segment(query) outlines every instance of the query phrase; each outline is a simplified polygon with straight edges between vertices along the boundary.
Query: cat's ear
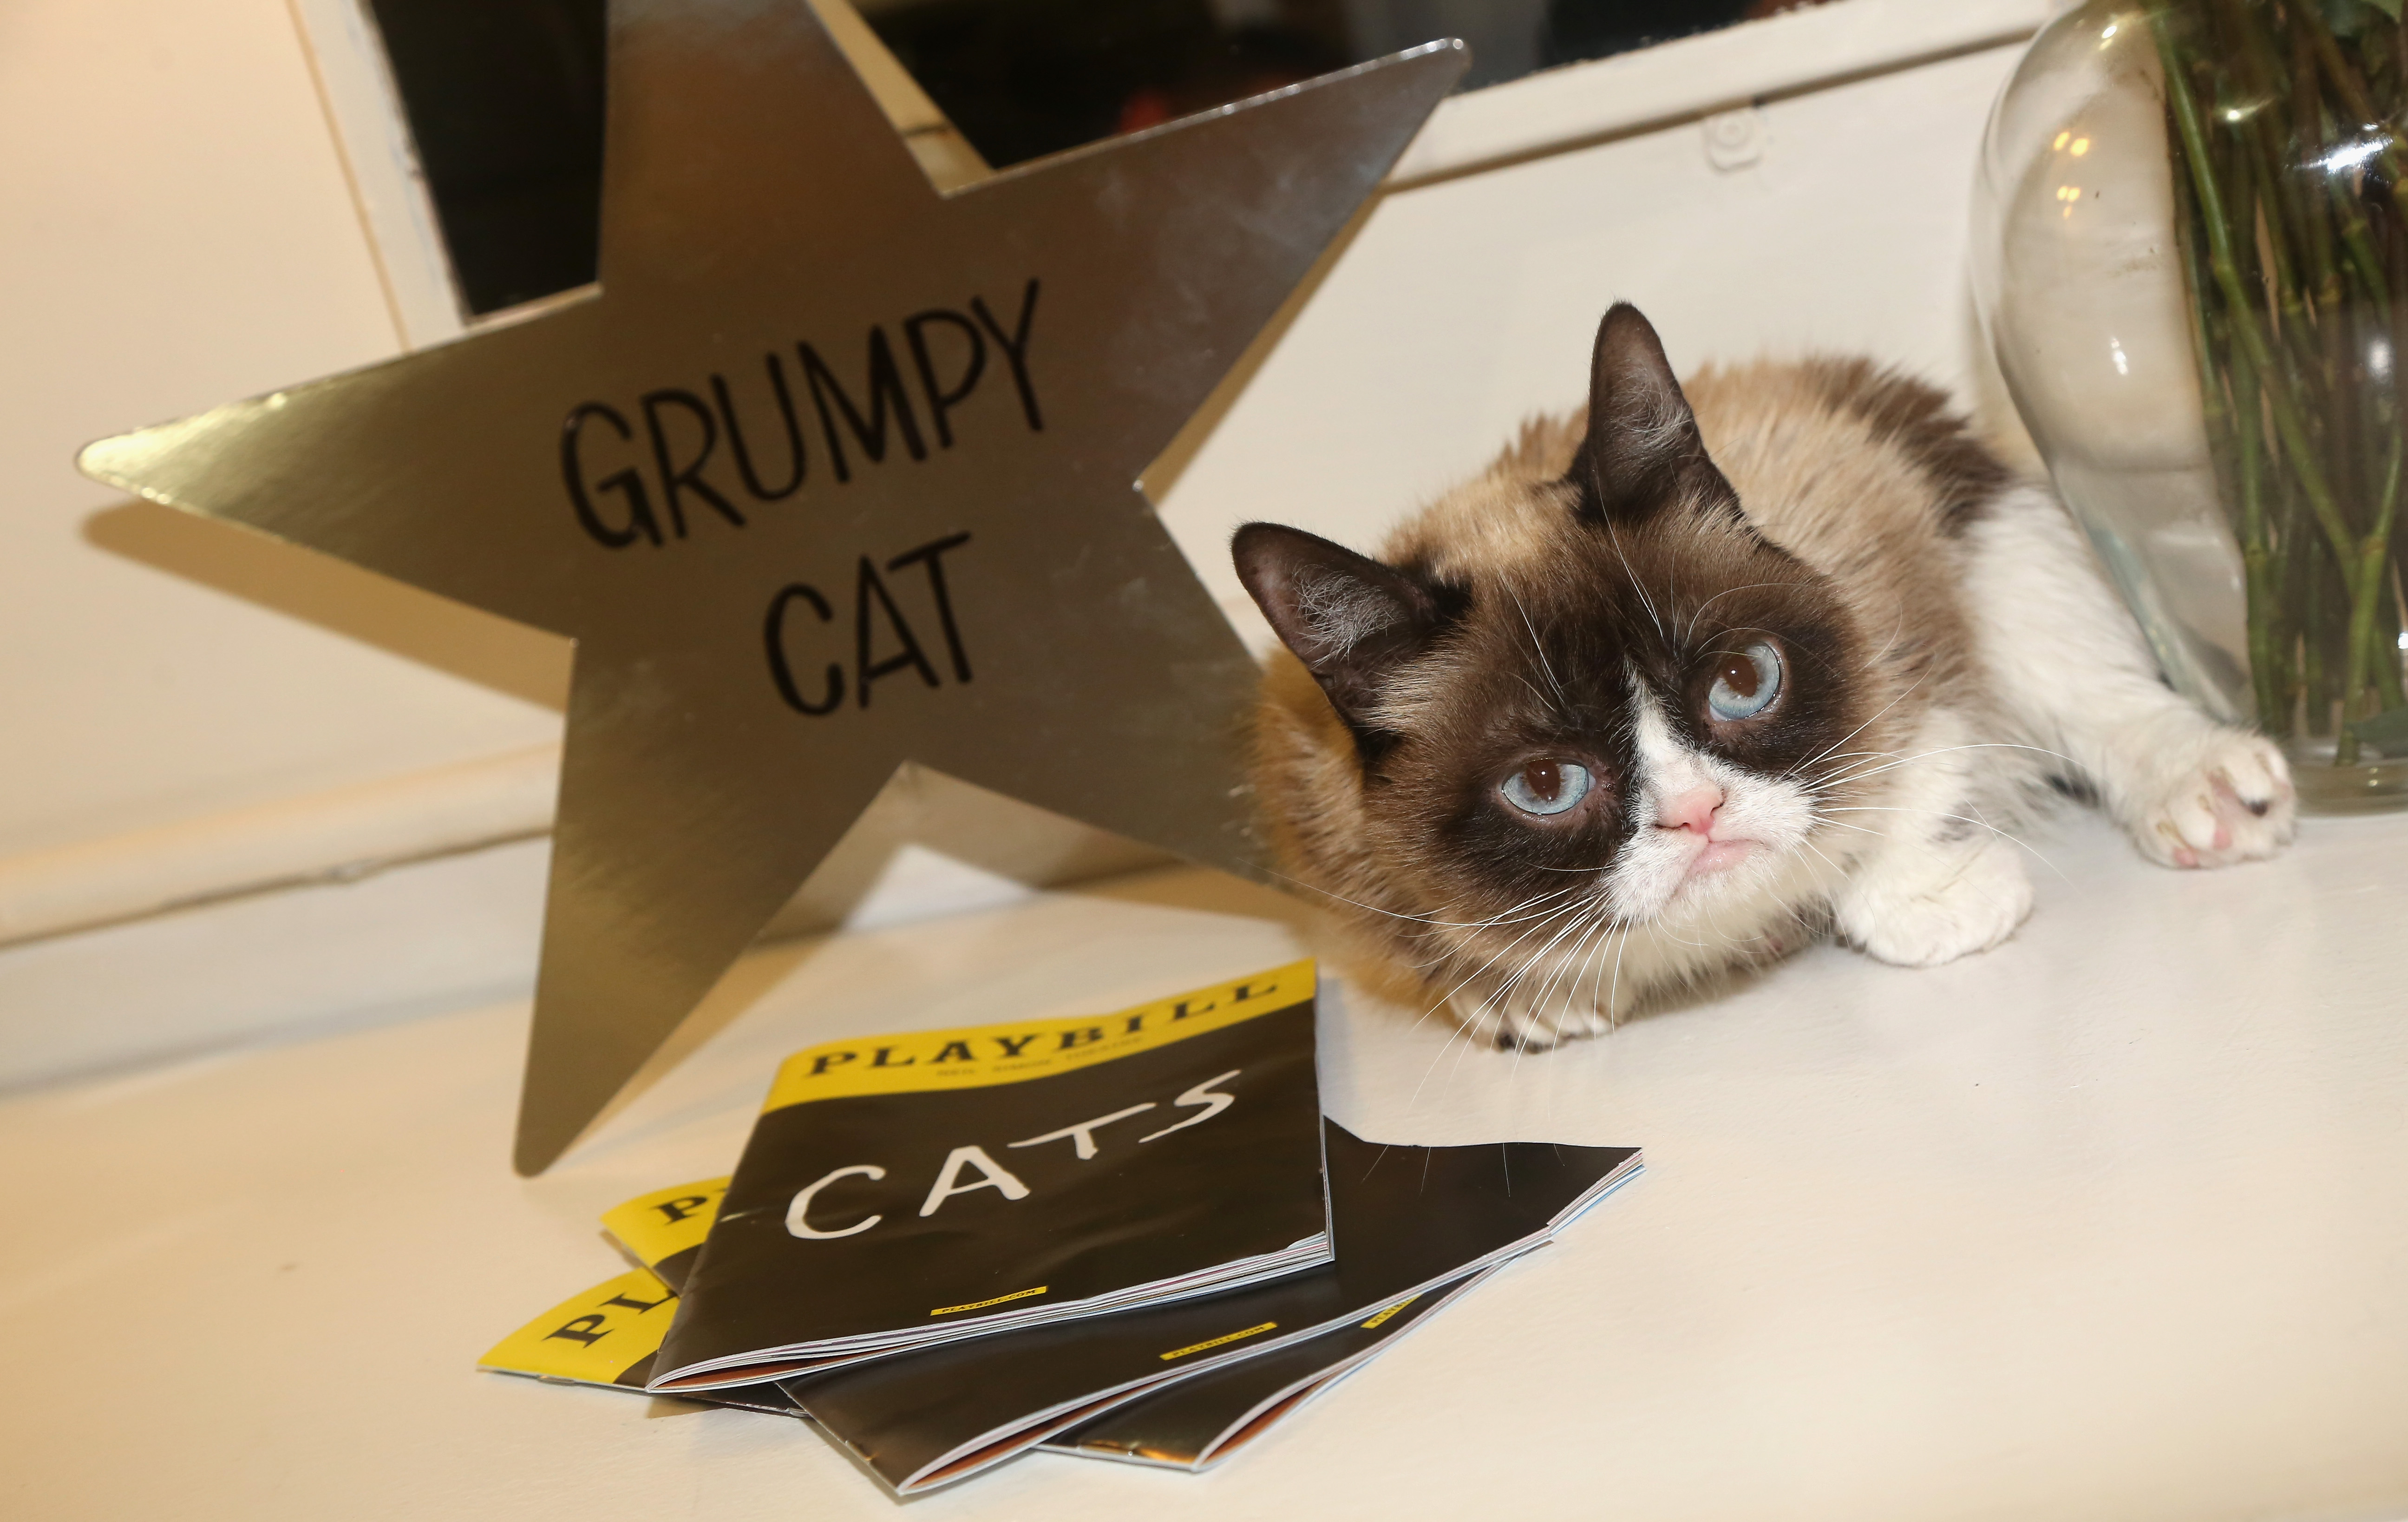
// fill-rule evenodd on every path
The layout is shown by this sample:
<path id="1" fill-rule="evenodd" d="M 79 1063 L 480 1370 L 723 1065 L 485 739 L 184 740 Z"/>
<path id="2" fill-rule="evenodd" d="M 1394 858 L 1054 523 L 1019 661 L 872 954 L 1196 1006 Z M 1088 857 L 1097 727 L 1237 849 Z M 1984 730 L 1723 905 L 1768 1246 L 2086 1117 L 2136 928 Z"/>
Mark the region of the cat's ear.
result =
<path id="1" fill-rule="evenodd" d="M 1738 514 L 1738 496 L 1708 454 L 1691 408 L 1675 377 L 1655 329 L 1635 306 L 1617 302 L 1601 320 L 1593 351 L 1586 433 L 1569 479 L 1579 493 L 1580 512 L 1605 524 L 1634 524 L 1675 504 Z"/>
<path id="2" fill-rule="evenodd" d="M 1241 526 L 1232 540 L 1232 553 L 1240 579 L 1284 644 L 1305 665 L 1349 725 L 1362 727 L 1392 668 L 1424 647 L 1436 619 L 1433 600 L 1419 585 L 1389 567 L 1301 530 L 1264 522 Z"/>

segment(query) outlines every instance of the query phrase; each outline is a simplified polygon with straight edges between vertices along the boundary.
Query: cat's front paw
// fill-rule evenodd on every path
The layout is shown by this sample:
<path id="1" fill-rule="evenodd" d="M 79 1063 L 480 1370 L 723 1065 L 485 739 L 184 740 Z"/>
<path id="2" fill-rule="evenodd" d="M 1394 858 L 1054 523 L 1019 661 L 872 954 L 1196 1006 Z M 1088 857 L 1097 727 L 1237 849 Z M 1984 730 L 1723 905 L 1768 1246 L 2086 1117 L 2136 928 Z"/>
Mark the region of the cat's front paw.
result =
<path id="1" fill-rule="evenodd" d="M 2033 890 L 2014 845 L 2001 837 L 1995 836 L 1954 849 L 1888 860 L 1858 873 L 1835 898 L 1833 908 L 1838 929 L 1845 940 L 1880 960 L 1899 966 L 1930 967 L 1989 949 L 2007 939 L 2030 912 Z"/>
<path id="2" fill-rule="evenodd" d="M 2192 741 L 2159 753 L 2137 789 L 2126 827 L 2143 854 L 2160 865 L 2183 869 L 2219 867 L 2272 856 L 2292 840 L 2296 831 L 2295 795 L 2285 757 L 2273 743 L 2249 731 L 2210 725 Z"/>
<path id="3" fill-rule="evenodd" d="M 1585 1001 L 1564 1000 L 1543 1009 L 1531 1009 L 1512 992 L 1491 996 L 1463 988 L 1447 1000 L 1458 1023 L 1476 1039 L 1503 1051 L 1546 1051 L 1574 1040 L 1607 1034 L 1612 1024 L 1609 1014 Z"/>

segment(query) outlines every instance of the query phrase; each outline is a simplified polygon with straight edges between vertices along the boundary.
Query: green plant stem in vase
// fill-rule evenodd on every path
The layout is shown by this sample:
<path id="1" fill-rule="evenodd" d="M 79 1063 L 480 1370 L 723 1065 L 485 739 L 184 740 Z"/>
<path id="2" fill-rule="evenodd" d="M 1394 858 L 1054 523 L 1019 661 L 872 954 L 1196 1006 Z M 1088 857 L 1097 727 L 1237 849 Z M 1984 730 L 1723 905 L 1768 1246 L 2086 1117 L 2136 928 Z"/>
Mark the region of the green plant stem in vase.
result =
<path id="1" fill-rule="evenodd" d="M 2306 798 L 2331 807 L 2384 802 L 2408 742 L 2399 517 L 2408 432 L 2398 366 L 2408 349 L 2408 156 L 2400 124 L 2408 119 L 2408 36 L 2398 0 L 2156 0 L 2144 12 L 2161 74 L 2177 239 L 2190 303 L 2208 452 L 2223 510 L 2240 552 L 2250 688 L 2259 725 L 2289 748 Z"/>

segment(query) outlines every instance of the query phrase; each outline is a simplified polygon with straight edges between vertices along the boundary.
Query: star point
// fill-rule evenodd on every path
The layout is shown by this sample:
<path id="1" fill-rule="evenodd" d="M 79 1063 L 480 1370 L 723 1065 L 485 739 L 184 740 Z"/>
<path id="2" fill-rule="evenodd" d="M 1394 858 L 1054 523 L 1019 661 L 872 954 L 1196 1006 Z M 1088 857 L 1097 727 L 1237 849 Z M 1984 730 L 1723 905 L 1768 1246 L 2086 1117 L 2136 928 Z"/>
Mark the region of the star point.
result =
<path id="1" fill-rule="evenodd" d="M 141 495 L 270 534 L 577 640 L 559 809 L 516 1160 L 525 1173 L 548 1168 L 640 1070 L 896 771 L 910 761 L 1211 865 L 1252 869 L 1237 750 L 1256 668 L 1133 484 L 1378 181 L 1464 65 L 1448 43 L 939 194 L 801 0 L 614 0 L 599 293 L 518 324 L 89 446 L 84 470 Z"/>

